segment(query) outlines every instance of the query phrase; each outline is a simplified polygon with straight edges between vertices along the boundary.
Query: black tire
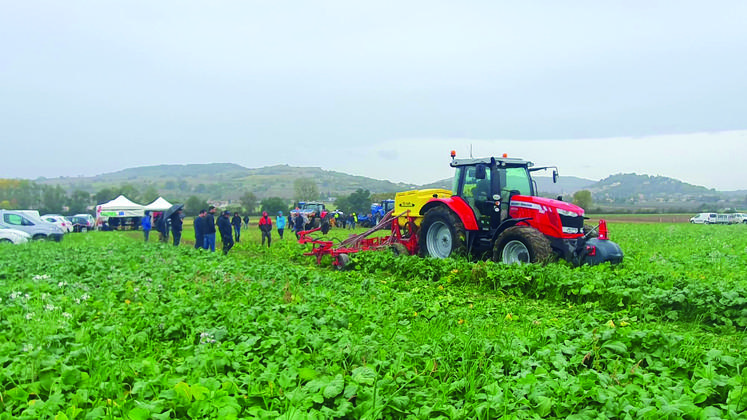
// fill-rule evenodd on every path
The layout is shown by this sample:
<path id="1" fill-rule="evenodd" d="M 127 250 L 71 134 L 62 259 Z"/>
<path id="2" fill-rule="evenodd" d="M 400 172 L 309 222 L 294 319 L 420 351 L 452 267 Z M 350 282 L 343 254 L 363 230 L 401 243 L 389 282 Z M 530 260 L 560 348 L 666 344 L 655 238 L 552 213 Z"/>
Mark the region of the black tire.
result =
<path id="1" fill-rule="evenodd" d="M 32 240 L 46 240 L 47 238 L 47 236 L 43 234 L 37 234 L 32 237 Z"/>
<path id="2" fill-rule="evenodd" d="M 499 235 L 494 245 L 493 260 L 497 262 L 503 262 L 507 264 L 520 263 L 543 263 L 550 260 L 553 256 L 552 248 L 548 239 L 539 231 L 529 226 L 514 226 L 507 229 Z"/>
<path id="3" fill-rule="evenodd" d="M 429 256 L 435 258 L 445 258 L 455 255 L 463 255 L 466 250 L 466 235 L 464 226 L 460 219 L 451 211 L 447 208 L 442 206 L 433 208 L 427 211 L 420 228 L 419 237 L 419 241 L 420 255 L 425 257 Z"/>
<path id="4" fill-rule="evenodd" d="M 5 238 L 1 238 L 3 239 L 0 239 L 0 245 L 7 244 L 12 244 L 13 242 L 9 239 Z"/>

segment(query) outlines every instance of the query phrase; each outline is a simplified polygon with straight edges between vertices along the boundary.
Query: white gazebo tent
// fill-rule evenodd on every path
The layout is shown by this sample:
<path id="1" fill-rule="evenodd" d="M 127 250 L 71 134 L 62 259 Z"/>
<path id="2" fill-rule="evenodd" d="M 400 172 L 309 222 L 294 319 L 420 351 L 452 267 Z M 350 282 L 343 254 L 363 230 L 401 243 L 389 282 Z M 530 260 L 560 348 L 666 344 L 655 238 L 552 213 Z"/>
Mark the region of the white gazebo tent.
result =
<path id="1" fill-rule="evenodd" d="M 97 221 L 102 218 L 115 217 L 144 217 L 144 206 L 133 202 L 128 199 L 123 195 L 121 195 L 116 198 L 106 203 L 100 205 L 96 207 Z"/>
<path id="2" fill-rule="evenodd" d="M 167 210 L 173 205 L 162 197 L 158 197 L 158 198 L 148 205 L 144 206 L 144 210 L 147 211 L 155 212 Z"/>

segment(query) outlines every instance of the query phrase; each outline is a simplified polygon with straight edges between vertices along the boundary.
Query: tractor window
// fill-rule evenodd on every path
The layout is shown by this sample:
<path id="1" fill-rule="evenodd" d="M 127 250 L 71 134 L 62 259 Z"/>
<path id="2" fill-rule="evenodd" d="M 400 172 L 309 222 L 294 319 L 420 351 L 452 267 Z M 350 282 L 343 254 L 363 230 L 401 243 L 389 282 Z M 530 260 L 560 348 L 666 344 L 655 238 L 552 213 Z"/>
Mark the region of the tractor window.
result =
<path id="1" fill-rule="evenodd" d="M 453 178 L 452 189 L 452 193 L 454 194 L 458 194 L 459 188 L 459 183 L 461 178 L 461 174 L 464 169 L 463 167 L 457 167 L 455 170 L 455 174 Z"/>
<path id="2" fill-rule="evenodd" d="M 513 168 L 509 167 L 504 170 L 502 174 L 506 178 L 501 180 L 501 197 L 503 200 L 507 200 L 511 191 L 518 191 L 519 194 L 524 195 L 532 195 L 531 180 L 525 167 L 515 167 Z"/>
<path id="3" fill-rule="evenodd" d="M 489 200 L 491 190 L 490 185 L 491 171 L 485 171 L 485 179 L 476 179 L 476 167 L 466 167 L 462 170 L 466 171 L 464 175 L 464 182 L 461 196 L 472 204 L 476 201 L 484 201 Z"/>

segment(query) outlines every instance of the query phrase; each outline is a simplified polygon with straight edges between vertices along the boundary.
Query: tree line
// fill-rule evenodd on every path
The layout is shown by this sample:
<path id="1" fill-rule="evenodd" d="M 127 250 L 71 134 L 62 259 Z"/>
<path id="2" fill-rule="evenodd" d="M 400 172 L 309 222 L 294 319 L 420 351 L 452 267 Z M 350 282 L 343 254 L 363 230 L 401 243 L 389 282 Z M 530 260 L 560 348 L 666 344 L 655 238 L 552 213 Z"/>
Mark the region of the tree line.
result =
<path id="1" fill-rule="evenodd" d="M 41 184 L 30 180 L 12 179 L 0 179 L 0 209 L 35 209 L 42 213 L 59 213 L 72 214 L 85 213 L 97 205 L 107 202 L 122 194 L 134 202 L 148 204 L 159 197 L 159 190 L 154 185 L 147 185 L 139 189 L 134 185 L 126 183 L 121 185 L 104 187 L 93 193 L 79 189 L 69 192 L 59 185 Z M 228 205 L 224 210 L 254 215 L 265 211 L 273 215 L 280 211 L 286 213 L 293 209 L 297 203 L 320 200 L 321 196 L 318 184 L 311 178 L 299 178 L 294 181 L 293 201 L 279 197 L 268 197 L 260 199 L 252 191 L 244 191 L 238 200 Z M 394 197 L 394 193 L 371 194 L 369 190 L 360 188 L 348 195 L 339 197 L 333 202 L 335 207 L 347 213 L 355 212 L 361 214 L 368 213 L 372 202 Z M 171 197 L 166 199 L 173 202 L 183 202 L 185 206 L 185 213 L 190 216 L 195 216 L 201 209 L 209 207 L 207 200 L 196 195 L 191 195 L 184 201 Z"/>

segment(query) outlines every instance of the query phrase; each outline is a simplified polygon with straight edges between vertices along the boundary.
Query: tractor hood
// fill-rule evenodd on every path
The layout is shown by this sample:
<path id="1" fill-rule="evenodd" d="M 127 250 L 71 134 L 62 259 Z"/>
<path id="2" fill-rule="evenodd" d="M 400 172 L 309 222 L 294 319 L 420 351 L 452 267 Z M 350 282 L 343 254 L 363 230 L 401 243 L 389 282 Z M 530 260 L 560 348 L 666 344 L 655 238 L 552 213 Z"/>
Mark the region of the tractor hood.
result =
<path id="1" fill-rule="evenodd" d="M 548 198 L 533 196 L 516 195 L 511 198 L 510 206 L 525 207 L 538 210 L 542 213 L 549 211 L 552 209 L 561 210 L 566 212 L 575 213 L 576 216 L 584 217 L 584 209 L 576 205 L 558 200 Z"/>

